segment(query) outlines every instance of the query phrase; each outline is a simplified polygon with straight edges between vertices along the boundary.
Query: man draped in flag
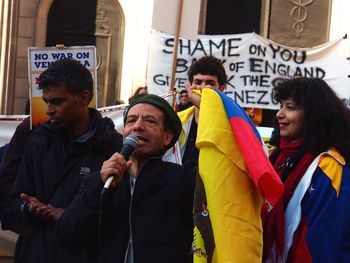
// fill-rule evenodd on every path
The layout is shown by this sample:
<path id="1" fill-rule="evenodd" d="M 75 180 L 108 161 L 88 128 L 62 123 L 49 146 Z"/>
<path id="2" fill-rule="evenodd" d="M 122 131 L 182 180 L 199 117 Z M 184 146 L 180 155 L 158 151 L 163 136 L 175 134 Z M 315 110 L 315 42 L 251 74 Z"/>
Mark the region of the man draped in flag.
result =
<path id="1" fill-rule="evenodd" d="M 193 106 L 188 109 L 178 113 L 183 126 L 183 131 L 180 136 L 179 143 L 181 155 L 182 163 L 198 163 L 199 151 L 195 146 L 197 135 L 199 116 L 199 109 L 200 97 L 195 95 L 193 90 L 199 90 L 203 88 L 216 88 L 224 91 L 226 85 L 227 77 L 225 70 L 220 60 L 212 56 L 204 56 L 192 65 L 188 72 L 188 75 L 190 83 L 187 87 L 188 95 L 192 103 L 198 106 Z M 201 177 L 197 175 L 194 204 L 194 225 L 195 223 L 193 249 L 195 262 L 211 262 L 215 245 L 209 214 L 207 208 L 207 203 L 205 189 Z"/>
<path id="2" fill-rule="evenodd" d="M 194 262 L 262 262 L 262 229 L 260 215 L 262 203 L 262 195 L 268 200 L 270 204 L 274 204 L 281 193 L 283 188 L 263 150 L 260 137 L 250 119 L 239 106 L 220 91 L 224 90 L 227 77 L 221 61 L 212 56 L 208 56 L 200 59 L 192 65 L 188 73 L 191 84 L 187 88 L 189 96 L 195 106 L 178 114 L 183 124 L 183 133 L 179 140 L 183 163 L 199 160 L 199 174 L 196 185 L 194 209 L 194 224 L 195 222 L 193 249 L 194 255 Z M 197 95 L 198 91 L 203 95 Z"/>

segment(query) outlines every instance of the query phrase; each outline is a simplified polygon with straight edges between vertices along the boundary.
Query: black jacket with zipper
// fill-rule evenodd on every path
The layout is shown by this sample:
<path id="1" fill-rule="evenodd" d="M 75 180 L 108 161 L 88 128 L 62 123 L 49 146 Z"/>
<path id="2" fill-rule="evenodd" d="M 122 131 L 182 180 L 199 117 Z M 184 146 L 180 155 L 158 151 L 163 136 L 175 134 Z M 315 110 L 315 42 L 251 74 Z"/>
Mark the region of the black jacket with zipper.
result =
<path id="1" fill-rule="evenodd" d="M 16 250 L 15 261 L 20 263 L 29 262 L 62 262 L 66 263 L 73 262 L 85 262 L 90 258 L 89 251 L 84 251 L 74 255 L 62 250 L 56 241 L 55 235 L 56 222 L 41 220 L 27 213 L 24 208 L 23 202 L 19 197 L 20 193 L 25 193 L 57 208 L 67 208 L 73 200 L 79 189 L 82 179 L 91 173 L 100 169 L 103 162 L 122 147 L 122 136 L 115 131 L 113 122 L 108 118 L 103 118 L 95 109 L 90 109 L 91 120 L 87 131 L 82 135 L 76 138 L 68 139 L 53 125 L 45 124 L 33 132 L 28 139 L 26 147 L 13 190 L 13 208 L 17 218 L 26 230 L 19 238 Z"/>
<path id="2" fill-rule="evenodd" d="M 190 251 L 193 238 L 193 221 L 192 216 L 194 181 L 195 172 L 179 165 L 163 161 L 159 158 L 150 158 L 138 173 L 132 198 L 130 192 L 130 177 L 127 173 L 115 189 L 108 190 L 102 201 L 99 241 L 99 262 L 124 263 L 129 240 L 129 233 L 132 232 L 134 263 L 184 263 L 193 261 Z M 84 180 L 80 193 L 61 219 L 57 233 L 63 246 L 67 249 L 77 252 L 91 244 L 97 235 L 100 206 L 99 195 L 103 186 L 99 173 L 90 175 Z"/>

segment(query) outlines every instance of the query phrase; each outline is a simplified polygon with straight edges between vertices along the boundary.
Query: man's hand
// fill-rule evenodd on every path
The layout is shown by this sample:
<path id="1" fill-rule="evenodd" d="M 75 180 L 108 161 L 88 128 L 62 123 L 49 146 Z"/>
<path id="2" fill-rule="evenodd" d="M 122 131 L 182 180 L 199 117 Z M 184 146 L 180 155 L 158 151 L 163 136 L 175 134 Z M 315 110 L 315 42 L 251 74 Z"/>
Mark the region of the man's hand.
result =
<path id="1" fill-rule="evenodd" d="M 36 197 L 30 196 L 24 193 L 23 192 L 20 196 L 22 200 L 26 201 L 28 206 L 28 212 L 44 220 L 52 220 L 57 221 L 62 215 L 64 211 L 64 209 L 60 208 L 56 208 L 49 204 L 46 204 L 38 200 Z"/>
<path id="2" fill-rule="evenodd" d="M 194 105 L 198 108 L 200 108 L 201 96 L 202 89 L 207 88 L 215 88 L 214 86 L 208 85 L 204 86 L 204 85 L 201 86 L 194 84 L 185 83 L 184 85 L 188 93 L 189 98 L 193 105 Z"/>
<path id="3" fill-rule="evenodd" d="M 198 89 L 197 85 L 194 84 L 192 85 L 188 83 L 184 83 L 186 84 L 184 85 L 187 91 L 189 99 L 192 103 L 194 105 L 198 108 L 200 107 L 201 96 L 197 93 L 193 91 Z M 199 91 L 201 91 L 200 88 Z"/>
<path id="4" fill-rule="evenodd" d="M 105 183 L 110 176 L 114 176 L 114 178 L 111 184 L 112 188 L 116 187 L 119 182 L 121 181 L 124 176 L 125 171 L 129 169 L 131 162 L 126 162 L 123 156 L 119 153 L 115 153 L 115 154 L 111 156 L 111 158 L 105 161 L 102 166 L 100 174 L 101 174 L 101 180 Z"/>
<path id="5" fill-rule="evenodd" d="M 58 221 L 64 212 L 64 209 L 60 208 L 56 208 L 52 206 L 49 203 L 48 208 L 49 206 L 50 215 L 51 219 L 55 220 L 53 221 Z"/>

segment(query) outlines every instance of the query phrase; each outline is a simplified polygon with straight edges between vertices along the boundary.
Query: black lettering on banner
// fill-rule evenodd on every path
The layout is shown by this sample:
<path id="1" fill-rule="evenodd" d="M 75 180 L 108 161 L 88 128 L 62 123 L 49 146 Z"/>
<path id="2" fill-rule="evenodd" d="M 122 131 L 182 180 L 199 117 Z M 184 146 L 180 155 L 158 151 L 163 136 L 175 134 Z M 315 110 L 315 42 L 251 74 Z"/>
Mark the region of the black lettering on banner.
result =
<path id="1" fill-rule="evenodd" d="M 46 53 L 40 54 L 42 53 L 36 53 L 38 54 L 34 54 L 34 60 L 47 60 L 48 59 L 48 55 Z"/>
<path id="2" fill-rule="evenodd" d="M 300 68 L 301 67 L 296 67 L 294 75 L 294 77 L 302 77 L 302 72 Z"/>
<path id="3" fill-rule="evenodd" d="M 82 63 L 84 67 L 90 67 L 91 66 L 88 60 L 86 60 Z"/>
<path id="4" fill-rule="evenodd" d="M 154 83 L 157 83 L 155 84 L 163 86 L 167 85 L 165 80 L 164 79 L 162 74 L 156 74 L 158 75 L 154 75 L 153 78 Z"/>
<path id="5" fill-rule="evenodd" d="M 228 41 L 228 45 L 227 56 L 232 57 L 236 57 L 240 56 L 238 53 L 234 53 L 234 51 L 240 47 L 236 45 L 233 45 L 237 43 L 236 42 L 243 40 L 240 38 L 230 38 L 226 41 Z"/>
<path id="6" fill-rule="evenodd" d="M 254 97 L 255 99 L 254 95 L 253 96 L 252 93 L 254 94 L 256 92 L 255 90 L 245 90 L 246 98 L 246 103 L 253 104 L 255 104 Z"/>
<path id="7" fill-rule="evenodd" d="M 242 104 L 246 103 L 251 104 L 256 104 L 255 100 L 254 99 L 254 93 L 257 91 L 253 90 L 241 90 L 239 91 L 234 91 L 230 94 L 233 94 L 233 98 L 238 104 Z"/>
<path id="8" fill-rule="evenodd" d="M 48 61 L 46 62 L 42 62 L 38 61 L 40 62 L 34 62 L 35 67 L 38 68 L 48 68 L 49 66 L 52 62 Z"/>
<path id="9" fill-rule="evenodd" d="M 276 74 L 283 76 L 290 77 L 305 77 L 324 78 L 326 74 L 325 70 L 321 68 L 317 67 L 304 67 L 296 66 L 294 69 L 294 73 L 290 65 L 281 63 L 280 64 L 266 60 L 261 59 L 257 58 L 249 58 L 249 66 L 250 72 L 257 73 L 263 73 L 271 75 Z"/>
<path id="10" fill-rule="evenodd" d="M 238 91 L 234 90 L 236 91 L 226 91 L 225 94 L 229 95 L 239 104 L 250 104 L 267 105 L 270 103 L 269 102 L 266 95 L 270 94 L 269 93 L 268 91 L 256 90 L 242 90 Z"/>
<path id="11" fill-rule="evenodd" d="M 242 79 L 244 87 L 245 86 L 249 86 L 266 87 L 270 87 L 270 85 L 268 84 L 270 76 L 271 75 L 241 75 L 240 78 Z"/>
<path id="12" fill-rule="evenodd" d="M 235 89 L 237 88 L 235 87 L 234 84 L 231 83 L 232 79 L 233 81 L 234 75 L 230 75 L 232 76 L 229 76 L 227 81 L 226 84 L 227 85 Z"/>
<path id="13" fill-rule="evenodd" d="M 184 83 L 185 84 L 187 80 L 186 78 L 178 78 L 178 85 L 177 86 L 181 88 L 185 87 Z"/>
<path id="14" fill-rule="evenodd" d="M 290 76 L 290 66 L 288 65 L 283 64 L 279 64 L 277 67 L 277 72 L 279 75 L 286 76 Z"/>
<path id="15" fill-rule="evenodd" d="M 270 77 L 270 75 L 260 75 L 260 79 L 259 86 L 262 87 L 266 87 L 266 88 L 270 87 L 269 81 Z"/>
<path id="16" fill-rule="evenodd" d="M 180 73 L 187 72 L 188 68 L 187 64 L 187 60 L 186 60 L 182 58 L 178 58 L 177 60 L 176 67 L 176 73 Z"/>
<path id="17" fill-rule="evenodd" d="M 239 91 L 242 93 L 240 94 L 239 95 L 238 91 L 234 91 L 233 94 L 234 96 L 233 97 L 235 101 L 239 104 L 241 103 L 239 102 L 243 103 L 245 102 L 244 99 L 244 92 L 243 90 Z"/>
<path id="18" fill-rule="evenodd" d="M 261 95 L 258 97 L 257 104 L 263 105 L 267 105 L 270 103 L 267 101 L 263 101 L 264 98 L 267 93 L 268 95 L 268 91 L 264 90 L 259 90 L 258 89 L 257 94 Z"/>
<path id="19" fill-rule="evenodd" d="M 298 64 L 302 64 L 305 62 L 306 58 L 306 51 L 302 50 L 299 51 L 295 50 L 292 51 L 284 48 L 282 50 L 280 46 L 274 46 L 274 45 L 270 43 L 269 46 L 273 54 L 271 58 L 276 59 L 278 53 L 281 59 L 287 62 L 292 60 L 296 63 Z"/>
<path id="20" fill-rule="evenodd" d="M 276 54 L 278 50 L 279 52 L 280 46 L 277 46 L 276 48 L 271 44 L 269 44 L 269 48 L 270 47 L 273 54 L 272 58 L 275 59 L 276 59 Z"/>
<path id="21" fill-rule="evenodd" d="M 249 47 L 249 51 L 250 55 L 254 55 L 266 57 L 266 52 L 267 48 L 260 45 L 251 44 Z"/>
<path id="22" fill-rule="evenodd" d="M 53 59 L 55 60 L 64 59 L 73 59 L 73 53 L 53 53 L 51 54 Z"/>
<path id="23" fill-rule="evenodd" d="M 250 65 L 250 72 L 257 72 L 261 73 L 264 71 L 261 68 L 261 64 L 258 62 L 262 62 L 265 60 L 256 58 L 251 58 L 249 59 Z"/>
<path id="24" fill-rule="evenodd" d="M 180 39 L 180 43 L 179 41 L 180 47 L 180 52 L 181 56 L 183 54 L 187 54 L 187 55 L 191 54 L 191 41 L 189 40 Z M 184 51 L 187 49 L 187 52 Z M 185 44 L 186 42 L 187 44 L 187 45 Z"/>
<path id="25" fill-rule="evenodd" d="M 295 55 L 294 60 L 297 64 L 303 64 L 305 62 L 307 54 L 306 51 L 302 50 L 303 51 L 299 51 L 300 53 L 299 55 Z M 299 57 L 299 61 L 298 59 Z"/>
<path id="26" fill-rule="evenodd" d="M 222 39 L 220 43 L 218 45 L 214 42 L 215 41 L 209 40 L 209 47 L 210 55 L 211 55 L 216 52 L 213 52 L 213 48 L 214 46 L 217 50 L 221 50 L 221 56 L 225 56 L 225 46 L 226 40 L 224 39 Z"/>
<path id="27" fill-rule="evenodd" d="M 290 61 L 293 55 L 291 51 L 286 49 L 282 50 L 284 51 L 281 51 L 280 55 L 282 59 L 282 60 L 286 61 Z"/>
<path id="28" fill-rule="evenodd" d="M 240 62 L 234 62 L 229 64 L 229 70 L 233 72 L 239 72 L 239 70 L 244 68 L 244 62 L 242 61 Z"/>
<path id="29" fill-rule="evenodd" d="M 166 76 L 162 74 L 156 74 L 158 75 L 154 75 L 153 78 L 154 83 L 161 86 L 168 86 L 170 83 L 170 76 Z M 177 87 L 183 88 L 185 83 L 186 83 L 187 79 L 188 78 L 175 78 L 175 83 L 173 84 Z"/>
<path id="30" fill-rule="evenodd" d="M 243 79 L 243 84 L 244 86 L 248 86 L 248 85 L 249 81 L 248 83 L 249 79 L 247 79 L 251 76 L 249 75 L 241 75 L 240 78 Z"/>
<path id="31" fill-rule="evenodd" d="M 319 78 L 323 79 L 324 78 L 326 74 L 325 70 L 321 69 L 323 68 L 316 67 L 316 76 L 314 77 Z"/>
<path id="32" fill-rule="evenodd" d="M 174 43 L 174 38 L 169 38 L 165 40 L 165 46 L 170 48 L 170 51 L 165 49 L 161 50 L 163 51 L 163 53 L 171 54 L 173 53 Z"/>
<path id="33" fill-rule="evenodd" d="M 201 53 L 201 56 L 206 56 L 207 54 L 202 43 L 200 39 L 198 39 L 194 48 L 192 52 L 191 51 L 191 56 L 192 56 L 196 53 Z M 198 56 L 198 54 L 195 55 Z"/>
<path id="34" fill-rule="evenodd" d="M 79 59 L 89 59 L 89 52 L 78 52 L 76 56 L 78 60 Z M 67 53 L 70 54 L 72 53 Z"/>
<path id="35" fill-rule="evenodd" d="M 279 102 L 275 99 L 274 95 L 275 97 L 275 94 L 273 88 L 277 87 L 281 82 L 285 81 L 285 79 L 283 78 L 276 78 L 271 81 L 273 89 L 272 87 L 272 89 L 270 93 L 271 95 L 271 100 L 272 104 L 277 105 L 278 103 Z"/>

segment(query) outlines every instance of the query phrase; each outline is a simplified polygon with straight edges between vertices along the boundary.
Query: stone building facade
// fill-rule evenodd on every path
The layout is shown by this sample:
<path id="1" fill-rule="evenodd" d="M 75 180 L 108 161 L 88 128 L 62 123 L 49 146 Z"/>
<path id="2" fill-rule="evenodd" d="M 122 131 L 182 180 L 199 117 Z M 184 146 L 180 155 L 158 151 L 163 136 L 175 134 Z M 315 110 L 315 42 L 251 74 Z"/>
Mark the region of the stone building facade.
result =
<path id="1" fill-rule="evenodd" d="M 136 64 L 128 65 L 131 60 L 126 54 L 125 37 L 131 39 L 140 29 L 130 27 L 135 19 L 143 19 L 137 11 L 137 6 L 142 4 L 153 5 L 153 0 L 63 0 L 59 1 L 49 0 L 0 0 L 0 25 L 1 29 L 0 54 L 0 114 L 23 114 L 25 105 L 28 98 L 27 48 L 33 46 L 42 47 L 55 44 L 78 45 L 91 44 L 96 45 L 99 64 L 98 77 L 98 107 L 114 104 L 116 100 L 127 98 L 138 83 L 129 75 L 129 82 L 122 81 L 127 71 L 125 67 L 133 68 L 137 67 L 137 58 L 133 58 Z M 311 47 L 328 41 L 331 21 L 332 0 L 224 0 L 202 0 L 199 32 L 207 34 L 230 34 L 254 31 L 281 44 L 296 47 Z M 92 26 L 87 25 L 93 21 Z M 143 41 L 139 39 L 134 42 Z"/>

